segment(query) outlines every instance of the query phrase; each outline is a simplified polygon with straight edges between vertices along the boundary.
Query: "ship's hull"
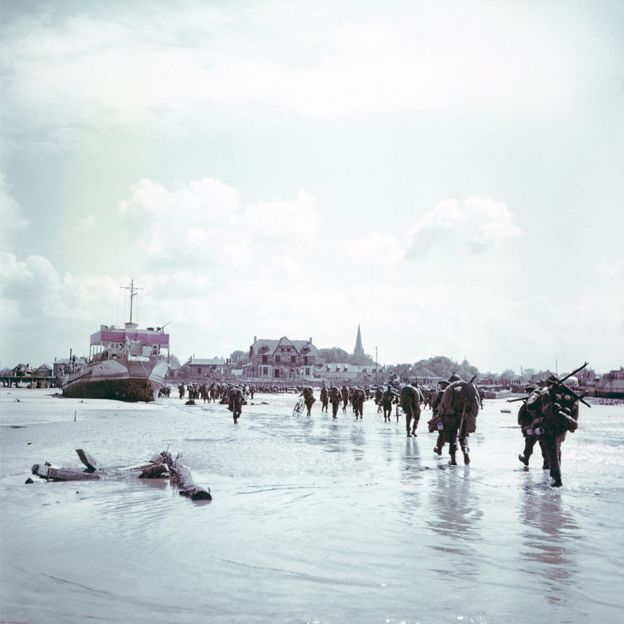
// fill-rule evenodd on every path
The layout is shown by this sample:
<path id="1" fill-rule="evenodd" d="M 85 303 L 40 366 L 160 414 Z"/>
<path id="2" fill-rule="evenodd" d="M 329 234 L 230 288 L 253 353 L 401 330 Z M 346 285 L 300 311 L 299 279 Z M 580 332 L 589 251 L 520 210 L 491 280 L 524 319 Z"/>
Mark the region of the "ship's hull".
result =
<path id="1" fill-rule="evenodd" d="M 595 396 L 603 398 L 611 398 L 624 399 L 624 381 L 620 381 L 620 384 L 614 383 L 610 384 L 606 384 L 602 386 L 596 386 L 595 391 Z"/>
<path id="2" fill-rule="evenodd" d="M 163 362 L 121 362 L 113 360 L 88 365 L 77 373 L 66 378 L 62 388 L 64 396 L 74 398 L 91 398 L 119 400 L 129 402 L 143 401 L 148 402 L 153 401 L 164 381 L 164 376 L 167 370 L 167 364 Z"/>

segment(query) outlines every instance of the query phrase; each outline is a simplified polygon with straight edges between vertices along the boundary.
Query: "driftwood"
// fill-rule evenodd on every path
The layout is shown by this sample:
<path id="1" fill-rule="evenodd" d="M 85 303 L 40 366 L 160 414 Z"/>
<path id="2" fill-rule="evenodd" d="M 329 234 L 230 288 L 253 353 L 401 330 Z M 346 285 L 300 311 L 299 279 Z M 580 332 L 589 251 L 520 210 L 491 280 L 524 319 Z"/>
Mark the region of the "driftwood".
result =
<path id="1" fill-rule="evenodd" d="M 174 458 L 168 450 L 154 456 L 146 463 L 114 470 L 102 470 L 98 468 L 99 462 L 84 449 L 75 449 L 78 456 L 86 468 L 82 471 L 75 469 L 57 468 L 46 462 L 42 465 L 36 464 L 32 466 L 32 474 L 48 480 L 61 481 L 75 481 L 98 480 L 104 477 L 120 476 L 127 473 L 140 471 L 139 478 L 170 478 L 172 485 L 178 487 L 181 495 L 188 497 L 194 500 L 212 500 L 210 489 L 201 487 L 194 482 L 189 468 L 179 462 L 179 456 Z"/>
<path id="2" fill-rule="evenodd" d="M 42 465 L 35 463 L 32 467 L 32 474 L 48 480 L 59 481 L 73 481 L 77 480 L 81 481 L 92 480 L 100 480 L 100 476 L 91 472 L 88 472 L 63 468 L 57 468 L 46 463 Z"/>
<path id="3" fill-rule="evenodd" d="M 209 488 L 203 488 L 197 485 L 193 480 L 190 470 L 184 465 L 179 462 L 177 457 L 174 459 L 169 451 L 163 451 L 160 455 L 164 464 L 167 466 L 171 474 L 171 483 L 180 489 L 180 495 L 186 496 L 194 500 L 213 500 Z"/>

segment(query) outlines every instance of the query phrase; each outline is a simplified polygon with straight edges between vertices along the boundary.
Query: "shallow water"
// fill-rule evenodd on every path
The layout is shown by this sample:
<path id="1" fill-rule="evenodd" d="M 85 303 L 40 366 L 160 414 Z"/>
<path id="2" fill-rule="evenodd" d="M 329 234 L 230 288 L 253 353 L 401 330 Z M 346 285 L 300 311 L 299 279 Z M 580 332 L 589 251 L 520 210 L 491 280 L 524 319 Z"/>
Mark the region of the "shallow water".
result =
<path id="1" fill-rule="evenodd" d="M 386 425 L 371 400 L 365 404 L 363 422 L 340 412 L 337 422 L 322 414 L 317 401 L 312 418 L 291 416 L 295 395 L 257 395 L 235 427 L 225 406 L 209 404 L 190 407 L 175 398 L 148 405 L 56 398 L 48 391 L 3 388 L 0 398 L 0 491 L 2 498 L 0 594 L 2 622 L 148 622 L 152 623 L 239 622 L 491 623 L 500 622 L 621 622 L 624 605 L 624 537 L 621 518 L 624 511 L 624 406 L 581 408 L 579 432 L 569 436 L 563 447 L 563 489 L 551 489 L 538 452 L 527 472 L 516 459 L 524 443 L 507 402 L 488 400 L 471 438 L 472 466 L 451 468 L 431 451 L 436 437 L 425 430 L 430 411 L 424 411 L 417 438 L 405 439 L 403 420 Z M 210 486 L 215 500 L 209 503 L 192 503 L 163 481 L 144 481 L 119 473 L 104 481 L 23 484 L 35 462 L 79 468 L 74 448 L 85 448 L 107 468 L 139 463 L 167 447 L 182 454 L 197 483 Z"/>

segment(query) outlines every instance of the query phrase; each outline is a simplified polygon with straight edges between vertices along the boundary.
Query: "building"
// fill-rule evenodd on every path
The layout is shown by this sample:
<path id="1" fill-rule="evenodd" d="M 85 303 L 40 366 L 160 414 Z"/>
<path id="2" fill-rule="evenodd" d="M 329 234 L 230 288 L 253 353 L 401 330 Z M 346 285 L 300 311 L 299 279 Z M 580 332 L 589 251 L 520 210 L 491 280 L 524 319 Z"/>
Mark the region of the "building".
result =
<path id="1" fill-rule="evenodd" d="M 249 354 L 251 362 L 250 375 L 255 378 L 290 381 L 312 381 L 315 376 L 315 368 L 320 365 L 318 350 L 314 345 L 311 337 L 307 340 L 291 340 L 284 336 L 279 339 L 258 339 L 254 336 L 254 341 L 250 348 Z"/>
<path id="2" fill-rule="evenodd" d="M 356 342 L 353 354 L 355 358 L 360 359 L 365 359 L 365 354 L 362 342 L 360 326 L 358 323 Z"/>
<path id="3" fill-rule="evenodd" d="M 327 384 L 333 383 L 340 386 L 344 383 L 373 384 L 382 382 L 385 371 L 383 367 L 379 367 L 375 365 L 358 365 L 347 363 L 328 363 L 323 365 L 320 375 L 323 381 Z"/>
<path id="4" fill-rule="evenodd" d="M 185 376 L 192 378 L 211 377 L 217 375 L 223 375 L 226 364 L 226 360 L 222 358 L 196 358 L 193 356 L 181 367 Z"/>

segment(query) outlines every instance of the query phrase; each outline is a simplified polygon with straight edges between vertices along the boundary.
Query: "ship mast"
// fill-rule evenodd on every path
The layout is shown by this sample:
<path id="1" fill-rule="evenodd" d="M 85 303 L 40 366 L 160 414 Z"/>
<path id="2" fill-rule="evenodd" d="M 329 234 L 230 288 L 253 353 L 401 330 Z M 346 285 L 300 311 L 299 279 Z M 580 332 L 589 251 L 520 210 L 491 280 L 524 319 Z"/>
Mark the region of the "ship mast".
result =
<path id="1" fill-rule="evenodd" d="M 129 286 L 120 287 L 121 289 L 125 289 L 130 291 L 130 323 L 132 323 L 133 309 L 133 298 L 137 295 L 139 290 L 143 290 L 143 288 L 134 287 L 134 282 L 133 277 Z"/>

